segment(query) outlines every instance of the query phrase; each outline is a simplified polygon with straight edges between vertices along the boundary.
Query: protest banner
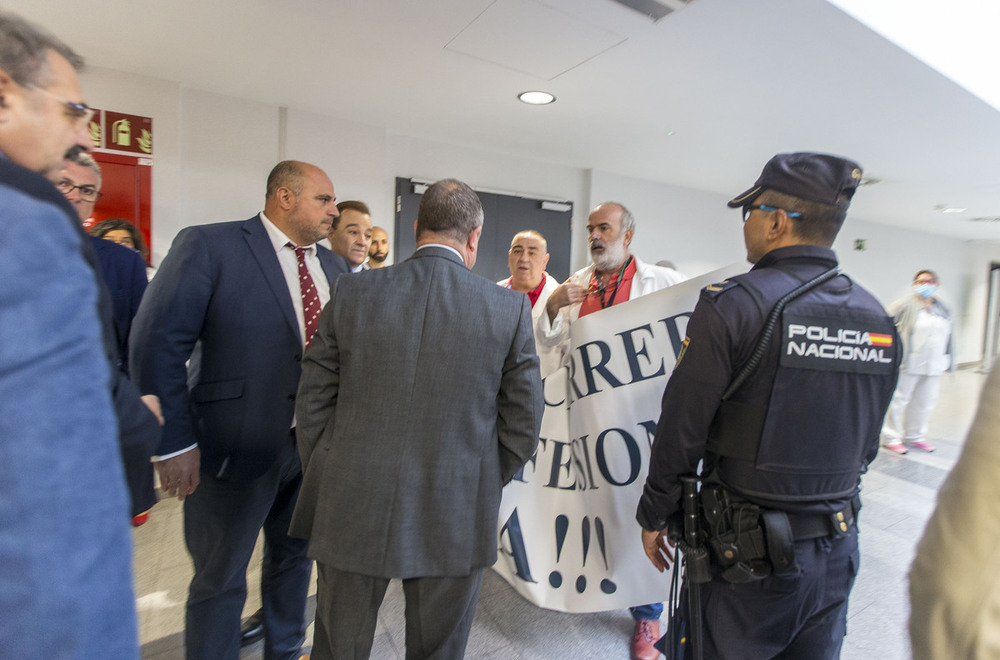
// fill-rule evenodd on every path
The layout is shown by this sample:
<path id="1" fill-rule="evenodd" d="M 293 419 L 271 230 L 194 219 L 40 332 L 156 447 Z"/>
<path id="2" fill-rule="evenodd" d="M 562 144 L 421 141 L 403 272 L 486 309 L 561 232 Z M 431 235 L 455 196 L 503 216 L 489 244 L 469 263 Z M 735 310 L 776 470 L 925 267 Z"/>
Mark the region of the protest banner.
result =
<path id="1" fill-rule="evenodd" d="M 498 522 L 499 559 L 493 568 L 528 600 L 542 607 L 569 612 L 595 612 L 661 601 L 667 596 L 670 574 L 657 572 L 643 552 L 635 511 L 648 470 L 650 450 L 659 416 L 662 393 L 684 341 L 686 326 L 703 287 L 747 270 L 745 266 L 733 265 L 576 320 L 571 327 L 570 364 L 544 379 L 546 404 L 538 448 L 532 459 L 505 489 Z"/>

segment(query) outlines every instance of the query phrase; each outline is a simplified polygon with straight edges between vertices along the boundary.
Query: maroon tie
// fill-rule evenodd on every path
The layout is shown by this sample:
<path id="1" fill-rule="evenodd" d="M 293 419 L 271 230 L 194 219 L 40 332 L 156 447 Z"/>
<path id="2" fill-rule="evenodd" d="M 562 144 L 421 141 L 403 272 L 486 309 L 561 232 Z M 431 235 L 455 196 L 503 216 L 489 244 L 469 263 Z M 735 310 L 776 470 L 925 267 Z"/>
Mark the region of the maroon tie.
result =
<path id="1" fill-rule="evenodd" d="M 305 254 L 306 248 L 288 243 L 294 250 L 297 258 L 300 288 L 302 300 L 305 330 L 305 346 L 308 350 L 318 326 L 318 319 L 321 312 L 321 305 L 317 290 L 305 262 Z"/>

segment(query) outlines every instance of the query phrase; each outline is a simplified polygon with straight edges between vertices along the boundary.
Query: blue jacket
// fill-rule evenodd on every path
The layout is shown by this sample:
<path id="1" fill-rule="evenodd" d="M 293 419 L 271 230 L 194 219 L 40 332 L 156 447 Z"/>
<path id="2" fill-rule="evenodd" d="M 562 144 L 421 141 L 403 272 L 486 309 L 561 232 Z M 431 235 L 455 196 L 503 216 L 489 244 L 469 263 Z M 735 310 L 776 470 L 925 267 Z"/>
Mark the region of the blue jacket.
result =
<path id="1" fill-rule="evenodd" d="M 61 194 L 42 177 L 12 163 L 0 154 L 0 586 L 0 647 L 4 656 L 73 659 L 138 657 L 127 496 L 122 472 L 112 391 L 118 378 L 109 363 L 106 336 L 98 311 L 106 302 L 90 260 L 94 256 L 72 209 Z"/>

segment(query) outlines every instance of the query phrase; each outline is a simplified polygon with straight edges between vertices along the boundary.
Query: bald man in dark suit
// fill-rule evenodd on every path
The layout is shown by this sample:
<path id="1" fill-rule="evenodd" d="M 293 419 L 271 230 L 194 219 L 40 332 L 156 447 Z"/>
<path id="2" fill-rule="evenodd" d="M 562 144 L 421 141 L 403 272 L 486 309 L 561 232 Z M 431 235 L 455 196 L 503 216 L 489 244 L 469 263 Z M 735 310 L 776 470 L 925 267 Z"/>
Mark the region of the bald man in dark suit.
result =
<path id="1" fill-rule="evenodd" d="M 302 477 L 295 445 L 293 414 L 301 360 L 334 277 L 348 271 L 346 261 L 314 243 L 326 236 L 337 213 L 333 184 L 322 170 L 305 162 L 283 161 L 268 176 L 264 211 L 248 220 L 188 227 L 178 235 L 145 296 L 133 325 L 131 371 L 144 392 L 160 395 L 165 423 L 156 466 L 164 489 L 184 500 L 185 541 L 196 568 L 187 599 L 185 638 L 188 659 L 237 660 L 240 646 L 240 618 L 246 595 L 245 572 L 261 528 L 265 536 L 262 594 L 265 629 L 265 659 L 298 660 L 305 633 L 304 611 L 311 569 L 304 542 L 286 535 Z"/>

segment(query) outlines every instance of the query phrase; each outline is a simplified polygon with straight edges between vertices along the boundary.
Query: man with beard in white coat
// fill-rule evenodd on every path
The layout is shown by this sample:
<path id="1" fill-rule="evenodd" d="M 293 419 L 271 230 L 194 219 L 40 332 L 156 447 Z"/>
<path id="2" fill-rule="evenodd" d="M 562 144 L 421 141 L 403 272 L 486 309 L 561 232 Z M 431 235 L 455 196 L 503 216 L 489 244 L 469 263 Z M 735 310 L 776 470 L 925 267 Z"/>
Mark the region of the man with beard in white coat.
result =
<path id="1" fill-rule="evenodd" d="M 616 202 L 604 202 L 593 209 L 588 218 L 587 229 L 592 264 L 578 271 L 552 292 L 546 303 L 546 311 L 538 316 L 535 322 L 535 335 L 539 354 L 548 351 L 556 354 L 559 367 L 568 363 L 570 327 L 580 317 L 663 289 L 688 278 L 672 269 L 644 263 L 628 251 L 635 232 L 635 218 L 624 205 Z M 662 602 L 630 608 L 635 624 L 631 647 L 631 658 L 638 660 L 653 660 L 660 654 L 652 645 L 660 637 L 659 620 L 662 614 Z"/>

